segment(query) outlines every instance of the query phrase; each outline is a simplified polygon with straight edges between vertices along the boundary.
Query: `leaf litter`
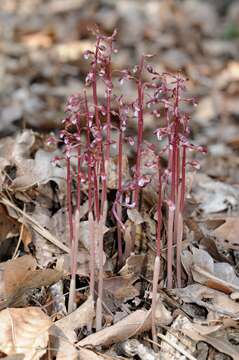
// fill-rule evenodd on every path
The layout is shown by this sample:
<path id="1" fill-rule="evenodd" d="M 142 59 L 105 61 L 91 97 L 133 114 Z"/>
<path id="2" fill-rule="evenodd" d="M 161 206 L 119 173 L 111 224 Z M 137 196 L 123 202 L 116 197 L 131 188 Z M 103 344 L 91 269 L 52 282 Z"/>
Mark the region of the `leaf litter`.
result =
<path id="1" fill-rule="evenodd" d="M 179 3 L 175 1 L 150 1 L 145 4 L 135 1 L 115 2 L 99 1 L 97 5 L 81 1 L 20 1 L 11 0 L 0 5 L 5 30 L 0 34 L 1 60 L 0 162 L 1 219 L 0 224 L 0 343 L 1 357 L 8 359 L 39 359 L 44 357 L 60 359 L 107 359 L 139 358 L 144 360 L 163 359 L 238 359 L 239 284 L 238 261 L 239 257 L 238 244 L 239 179 L 238 174 L 238 101 L 239 87 L 237 17 L 239 5 L 235 2 L 202 2 L 194 0 Z M 77 267 L 76 311 L 66 315 L 71 268 L 69 234 L 65 194 L 66 188 L 66 169 L 60 148 L 45 144 L 49 131 L 55 131 L 59 126 L 66 97 L 82 89 L 87 67 L 83 59 L 83 51 L 94 48 L 94 42 L 85 28 L 99 23 L 104 32 L 111 33 L 117 26 L 120 54 L 113 62 L 113 68 L 124 68 L 137 62 L 138 53 L 162 53 L 156 68 L 165 71 L 182 70 L 190 78 L 188 89 L 190 95 L 198 97 L 198 106 L 190 110 L 193 121 L 193 135 L 195 142 L 208 146 L 209 154 L 200 161 L 202 165 L 200 172 L 189 175 L 181 260 L 183 265 L 182 288 L 165 289 L 165 243 L 162 250 L 163 274 L 157 287 L 158 299 L 156 311 L 157 343 L 151 341 L 151 305 L 153 266 L 155 257 L 157 181 L 154 170 L 144 165 L 155 158 L 150 151 L 142 152 L 142 174 L 153 176 L 150 185 L 142 191 L 142 209 L 123 209 L 125 230 L 122 234 L 126 257 L 120 267 L 116 267 L 115 224 L 109 209 L 104 230 L 104 286 L 103 299 L 104 329 L 92 334 L 90 328 L 95 328 L 95 311 L 89 291 L 90 253 L 87 189 L 83 184 Z M 108 190 L 110 197 L 118 187 L 117 158 L 110 162 Z M 123 157 L 123 175 L 125 183 L 131 180 L 131 158 Z M 146 116 L 145 137 L 151 142 L 152 119 Z M 165 222 L 162 226 L 162 240 L 167 237 Z M 104 88 L 99 86 L 99 96 L 104 98 Z M 127 92 L 132 93 L 131 85 L 126 84 Z M 96 252 L 100 244 L 96 238 Z"/>

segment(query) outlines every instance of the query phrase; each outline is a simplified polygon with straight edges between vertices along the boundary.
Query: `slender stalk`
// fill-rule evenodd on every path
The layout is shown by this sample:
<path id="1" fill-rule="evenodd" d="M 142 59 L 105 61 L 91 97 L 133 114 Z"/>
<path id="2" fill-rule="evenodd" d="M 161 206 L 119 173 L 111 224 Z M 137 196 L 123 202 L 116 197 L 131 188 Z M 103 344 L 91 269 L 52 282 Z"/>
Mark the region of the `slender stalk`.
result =
<path id="1" fill-rule="evenodd" d="M 71 280 L 70 285 L 69 296 L 68 313 L 70 313 L 76 309 L 75 295 L 76 285 L 77 262 L 78 248 L 79 229 L 80 221 L 80 214 L 78 209 L 76 210 L 75 219 L 75 228 L 74 241 L 72 242 L 71 251 Z"/>
<path id="2" fill-rule="evenodd" d="M 77 207 L 78 211 L 80 211 L 81 193 L 81 147 L 80 140 L 77 149 Z M 80 124 L 78 120 L 77 123 L 77 131 L 79 139 L 80 139 L 81 133 Z"/>
<path id="3" fill-rule="evenodd" d="M 173 133 L 171 138 L 170 136 L 170 142 L 172 147 L 172 151 L 170 148 L 170 156 L 171 178 L 171 190 L 169 210 L 168 217 L 168 241 L 167 245 L 168 249 L 168 260 L 167 269 L 168 283 L 168 287 L 171 288 L 173 284 L 172 271 L 174 255 L 173 243 L 173 239 L 177 237 L 177 226 L 179 214 L 179 204 L 177 200 L 178 196 L 179 187 L 180 171 L 180 162 L 179 139 L 179 128 L 180 124 L 179 107 L 179 77 L 176 81 L 176 86 L 174 96 L 174 104 L 173 108 L 174 112 L 173 121 Z"/>
<path id="4" fill-rule="evenodd" d="M 98 295 L 96 307 L 96 330 L 99 331 L 102 327 L 102 319 L 103 315 L 102 313 L 103 293 L 103 278 L 104 274 L 103 269 L 103 246 L 104 226 L 106 218 L 107 210 L 107 203 L 105 200 L 104 206 L 103 213 L 101 216 L 100 220 L 97 224 L 97 234 L 98 244 L 99 264 L 99 271 L 98 280 L 99 278 L 98 287 Z"/>
<path id="5" fill-rule="evenodd" d="M 176 270 L 177 286 L 180 288 L 182 284 L 181 283 L 181 271 L 182 273 L 181 266 L 181 254 L 182 246 L 183 228 L 183 218 L 181 210 L 178 215 L 177 224 L 177 238 L 176 257 Z"/>
<path id="6" fill-rule="evenodd" d="M 68 215 L 69 231 L 70 236 L 71 252 L 71 276 L 70 293 L 69 298 L 68 311 L 69 313 L 73 311 L 74 309 L 74 305 L 75 285 L 76 263 L 76 250 L 75 252 L 77 242 L 75 238 L 74 229 L 73 217 L 72 202 L 72 183 L 71 168 L 70 155 L 67 154 L 66 160 L 67 162 L 67 211 Z"/>
<path id="7" fill-rule="evenodd" d="M 182 286 L 181 281 L 181 271 L 182 273 L 181 264 L 181 252 L 182 248 L 183 228 L 183 214 L 185 198 L 186 176 L 186 146 L 183 146 L 182 152 L 181 175 L 181 182 L 179 194 L 178 204 L 179 212 L 178 210 L 177 223 L 177 241 L 176 262 L 176 269 L 177 285 L 179 288 Z"/>
<path id="8" fill-rule="evenodd" d="M 95 115 L 96 125 L 98 129 L 99 130 L 101 126 L 100 122 L 99 113 L 98 103 L 97 86 L 97 69 L 98 55 L 100 42 L 100 38 L 98 35 L 96 42 L 95 59 L 94 57 L 93 72 L 92 86 L 93 94 L 93 100 L 95 111 Z"/>
<path id="9" fill-rule="evenodd" d="M 67 168 L 67 208 L 68 218 L 69 228 L 70 240 L 70 244 L 72 244 L 74 239 L 73 221 L 72 206 L 72 185 L 71 166 L 70 155 L 68 155 L 66 156 Z"/>
<path id="10" fill-rule="evenodd" d="M 182 165 L 181 174 L 181 180 L 180 197 L 180 209 L 182 213 L 184 209 L 186 186 L 186 149 L 187 149 L 185 145 L 183 145 L 182 154 L 182 160 L 181 167 Z"/>
<path id="11" fill-rule="evenodd" d="M 174 204 L 170 203 L 168 209 L 168 230 L 167 253 L 167 272 L 168 284 L 168 288 L 172 288 L 173 282 L 172 270 L 173 260 L 173 235 L 174 215 L 175 211 L 174 206 Z"/>
<path id="12" fill-rule="evenodd" d="M 94 299 L 95 280 L 95 244 L 96 240 L 95 233 L 95 225 L 92 212 L 89 212 L 88 217 L 90 233 L 91 233 L 90 244 L 90 293 L 93 299 Z"/>
<path id="13" fill-rule="evenodd" d="M 139 77 L 137 85 L 138 95 L 138 104 L 137 104 L 139 108 L 138 115 L 138 119 L 137 140 L 136 162 L 135 179 L 136 177 L 137 185 L 134 194 L 134 199 L 136 206 L 137 207 L 138 207 L 139 199 L 139 191 L 140 189 L 138 185 L 138 181 L 140 177 L 141 155 L 142 150 L 143 134 L 144 118 L 143 120 L 144 105 L 143 107 L 144 97 L 144 92 L 142 78 L 142 73 L 144 62 L 144 57 L 142 56 L 139 68 Z"/>
<path id="14" fill-rule="evenodd" d="M 153 282 L 152 301 L 152 335 L 153 341 L 157 342 L 156 327 L 156 316 L 157 294 L 157 290 L 159 278 L 160 271 L 160 267 L 161 245 L 161 231 L 162 215 L 161 211 L 162 205 L 162 178 L 160 166 L 160 159 L 158 159 L 159 177 L 158 199 L 157 204 L 157 234 L 156 245 L 157 247 L 156 252 L 156 256 L 154 266 Z"/>
<path id="15" fill-rule="evenodd" d="M 154 268 L 153 279 L 153 283 L 152 302 L 151 310 L 152 312 L 152 337 L 153 341 L 157 342 L 156 327 L 156 316 L 157 298 L 157 290 L 159 277 L 160 269 L 160 257 L 157 255 L 155 259 Z"/>
<path id="16" fill-rule="evenodd" d="M 98 164 L 96 163 L 92 170 L 93 170 L 93 174 L 94 188 L 94 208 L 96 221 L 99 223 L 100 219 L 100 211 L 99 194 L 98 182 L 97 171 L 97 166 Z"/>
<path id="17" fill-rule="evenodd" d="M 109 85 L 108 87 L 107 85 L 107 106 L 106 110 L 107 118 L 107 124 L 106 143 L 106 156 L 105 156 L 107 164 L 109 164 L 110 154 L 111 131 L 111 104 L 112 86 L 113 88 L 112 79 L 111 57 L 112 49 L 112 42 L 111 40 L 109 45 L 110 47 L 110 52 L 107 69 L 107 78 Z"/>
<path id="18" fill-rule="evenodd" d="M 85 106 L 85 110 L 87 121 L 86 141 L 87 145 L 88 155 L 87 161 L 88 159 L 88 166 L 87 170 L 88 174 L 87 173 L 88 179 L 88 204 L 89 202 L 88 210 L 89 208 L 88 217 L 90 233 L 90 293 L 92 297 L 93 300 L 94 298 L 95 282 L 95 229 L 93 216 L 92 211 L 93 196 L 92 195 L 92 166 L 91 162 L 92 162 L 91 156 L 90 145 L 90 119 L 87 100 L 86 96 L 86 92 L 84 92 Z"/>
<path id="19" fill-rule="evenodd" d="M 123 134 L 121 120 L 120 118 L 119 138 L 118 139 L 118 190 L 120 194 L 122 194 L 122 168 L 123 148 Z M 118 251 L 118 260 L 121 265 L 123 252 L 122 251 L 122 244 L 121 227 L 118 221 L 117 224 L 117 231 Z M 119 202 L 121 202 L 122 198 L 122 195 L 121 195 L 118 203 L 117 204 L 117 214 L 119 219 L 121 220 L 122 218 L 122 208 Z"/>

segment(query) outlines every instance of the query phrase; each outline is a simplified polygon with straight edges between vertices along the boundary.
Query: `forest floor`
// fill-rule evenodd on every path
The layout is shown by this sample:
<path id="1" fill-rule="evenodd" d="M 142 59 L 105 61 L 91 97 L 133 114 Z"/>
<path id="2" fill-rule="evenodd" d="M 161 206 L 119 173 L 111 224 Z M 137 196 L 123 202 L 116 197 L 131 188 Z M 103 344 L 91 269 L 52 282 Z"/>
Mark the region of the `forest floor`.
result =
<path id="1" fill-rule="evenodd" d="M 79 0 L 9 0 L 0 4 L 0 263 L 0 359 L 140 359 L 144 360 L 163 359 L 237 360 L 239 356 L 239 128 L 239 4 L 235 1 L 189 1 Z M 52 147 L 47 143 L 47 138 L 60 130 L 67 98 L 83 89 L 89 64 L 83 57 L 84 51 L 94 47 L 95 40 L 89 29 L 96 25 L 109 36 L 117 28 L 116 46 L 120 52 L 112 59 L 114 69 L 124 69 L 138 64 L 141 54 L 156 54 L 149 62 L 160 72 L 183 73 L 187 79 L 187 96 L 196 98 L 198 106 L 187 106 L 191 117 L 191 138 L 193 143 L 207 147 L 207 154 L 195 154 L 201 169 L 187 173 L 187 196 L 184 214 L 184 227 L 181 259 L 183 267 L 182 288 L 166 289 L 166 229 L 162 236 L 162 272 L 158 286 L 158 302 L 156 311 L 157 343 L 152 342 L 150 317 L 156 234 L 155 201 L 156 187 L 143 191 L 141 212 L 128 211 L 124 220 L 128 230 L 122 237 L 126 248 L 133 230 L 135 247 L 121 267 L 117 267 L 116 222 L 110 214 L 107 220 L 104 238 L 104 330 L 91 333 L 89 323 L 94 328 L 95 308 L 89 293 L 89 224 L 87 218 L 87 204 L 82 203 L 80 242 L 78 257 L 76 302 L 78 308 L 71 314 L 67 313 L 70 278 L 70 250 L 66 203 L 66 167 L 53 166 L 52 160 L 61 154 L 62 148 Z M 151 143 L 155 124 L 150 116 L 145 116 L 144 138 Z M 116 167 L 112 166 L 108 198 L 109 204 L 115 193 Z M 136 124 L 131 123 L 131 131 L 135 132 Z M 129 84 L 124 90 L 130 94 L 131 88 Z M 103 97 L 103 90 L 99 87 L 99 96 Z M 132 151 L 129 163 L 136 154 Z M 130 173 L 130 166 L 126 164 L 126 171 Z"/>

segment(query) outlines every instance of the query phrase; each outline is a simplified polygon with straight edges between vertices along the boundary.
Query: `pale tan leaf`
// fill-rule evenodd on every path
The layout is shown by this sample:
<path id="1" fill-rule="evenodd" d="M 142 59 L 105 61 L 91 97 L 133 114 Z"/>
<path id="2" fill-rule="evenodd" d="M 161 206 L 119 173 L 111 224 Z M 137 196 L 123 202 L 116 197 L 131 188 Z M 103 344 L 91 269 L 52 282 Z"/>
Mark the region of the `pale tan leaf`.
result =
<path id="1" fill-rule="evenodd" d="M 39 308 L 33 307 L 28 307 L 26 308 L 9 308 L 1 311 L 0 316 L 0 350 L 7 354 L 23 353 L 25 356 L 24 360 L 39 359 L 46 352 L 48 341 L 48 330 L 52 323 L 51 319 Z"/>
<path id="2" fill-rule="evenodd" d="M 218 240 L 223 246 L 224 249 L 228 249 L 239 250 L 239 217 L 228 217 L 225 219 L 225 223 L 220 226 L 216 229 L 214 230 L 214 234 L 215 234 Z"/>
<path id="3" fill-rule="evenodd" d="M 199 284 L 192 284 L 184 288 L 178 289 L 174 289 L 173 292 L 178 296 L 186 303 L 195 303 L 200 306 L 207 308 L 210 314 L 214 313 L 213 317 L 215 320 L 215 317 L 229 316 L 233 318 L 238 318 L 239 314 L 239 304 L 227 295 L 221 292 L 207 287 Z"/>
<path id="4" fill-rule="evenodd" d="M 88 349 L 80 348 L 79 352 L 79 356 L 81 360 L 102 360 L 107 358 L 102 355 L 99 354 L 96 354 L 96 353 Z"/>
<path id="5" fill-rule="evenodd" d="M 144 310 L 137 310 L 122 320 L 117 323 L 98 332 L 90 335 L 83 340 L 79 341 L 77 345 L 82 346 L 109 346 L 116 343 L 126 340 L 130 337 L 145 331 L 149 330 L 151 326 L 151 315 L 148 311 Z"/>
<path id="6" fill-rule="evenodd" d="M 225 333 L 221 325 L 209 326 L 205 326 L 198 324 L 193 324 L 188 320 L 182 325 L 181 331 L 190 338 L 197 342 L 203 341 L 209 344 L 215 348 L 220 352 L 224 353 L 232 357 L 233 360 L 238 360 L 239 346 L 233 345 L 226 339 Z"/>
<path id="7" fill-rule="evenodd" d="M 127 214 L 130 220 L 134 223 L 138 225 L 139 225 L 144 222 L 144 220 L 142 216 L 138 210 L 136 209 L 127 209 Z"/>
<path id="8" fill-rule="evenodd" d="M 91 295 L 82 305 L 73 312 L 67 316 L 55 322 L 49 331 L 53 338 L 53 348 L 57 348 L 57 352 L 56 357 L 57 360 L 62 360 L 66 359 L 66 357 L 72 360 L 74 359 L 78 359 L 78 352 L 74 344 L 76 342 L 77 338 L 75 330 L 79 329 L 92 323 L 92 321 L 95 315 L 94 308 L 94 303 Z"/>
<path id="9" fill-rule="evenodd" d="M 52 284 L 58 281 L 62 278 L 62 272 L 55 269 L 44 269 L 36 270 L 36 260 L 30 255 L 24 255 L 24 256 L 14 259 L 2 264 L 3 280 L 3 287 L 0 291 L 0 298 L 6 301 L 0 304 L 0 308 L 8 306 L 16 306 L 23 305 L 25 297 L 28 295 L 28 290 L 36 288 L 43 286 L 47 286 Z"/>
<path id="10" fill-rule="evenodd" d="M 196 282 L 200 283 L 214 289 L 219 290 L 225 293 L 229 294 L 239 290 L 239 278 L 237 277 L 233 268 L 230 264 L 226 263 L 215 263 L 210 255 L 206 251 L 192 247 L 192 253 L 186 250 L 183 254 L 183 259 L 187 257 L 187 270 L 192 274 L 193 278 Z M 183 265 L 185 261 L 183 260 Z M 185 256 L 186 252 L 187 256 Z"/>
<path id="11" fill-rule="evenodd" d="M 167 332 L 165 336 L 158 332 L 158 336 L 162 340 L 160 345 L 160 360 L 179 360 L 183 359 L 196 360 L 193 354 L 196 349 L 196 343 L 188 337 L 181 334 L 181 329 L 185 322 L 189 321 L 185 316 L 179 315 L 170 326 L 170 330 Z M 177 335 L 180 330 L 180 337 Z M 182 354 L 184 355 L 182 358 Z"/>

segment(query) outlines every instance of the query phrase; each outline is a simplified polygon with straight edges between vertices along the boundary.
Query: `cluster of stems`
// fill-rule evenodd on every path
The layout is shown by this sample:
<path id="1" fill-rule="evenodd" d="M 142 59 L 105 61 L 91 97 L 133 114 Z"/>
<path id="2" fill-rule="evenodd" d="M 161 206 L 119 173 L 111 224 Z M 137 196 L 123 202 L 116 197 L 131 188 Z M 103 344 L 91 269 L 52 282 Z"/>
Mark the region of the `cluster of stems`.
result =
<path id="1" fill-rule="evenodd" d="M 181 262 L 180 258 L 183 233 L 183 212 L 185 203 L 186 183 L 186 165 L 199 166 L 196 161 L 187 162 L 187 150 L 204 151 L 201 147 L 191 144 L 189 140 L 189 115 L 183 111 L 183 105 L 193 101 L 194 99 L 184 98 L 185 80 L 181 74 L 158 73 L 148 63 L 150 55 L 142 56 L 139 65 L 130 70 L 115 71 L 112 66 L 112 55 L 118 51 L 114 47 L 116 32 L 109 36 L 105 36 L 96 31 L 96 44 L 94 50 L 85 52 L 84 57 L 90 59 L 90 69 L 86 77 L 85 88 L 82 93 L 71 96 L 68 101 L 66 109 L 67 115 L 63 122 L 64 126 L 60 136 L 65 145 L 65 156 L 67 167 L 67 207 L 71 248 L 71 287 L 69 305 L 69 311 L 74 310 L 74 297 L 77 266 L 80 214 L 83 188 L 87 188 L 90 253 L 90 292 L 93 298 L 97 295 L 96 308 L 96 328 L 100 329 L 102 325 L 104 258 L 103 244 L 104 226 L 107 219 L 107 198 L 109 167 L 112 154 L 112 147 L 117 148 L 117 190 L 112 209 L 117 225 L 118 264 L 122 265 L 125 260 L 122 241 L 125 228 L 123 207 L 140 209 L 141 195 L 142 189 L 147 186 L 153 175 L 157 180 L 157 222 L 156 255 L 154 270 L 153 287 L 152 314 L 156 314 L 157 288 L 160 275 L 161 251 L 162 209 L 165 205 L 167 209 L 167 285 L 170 289 L 174 285 L 181 286 Z M 132 81 L 135 85 L 137 95 L 134 101 L 128 101 L 124 94 L 117 95 L 113 91 L 113 72 L 120 73 L 118 80 L 121 86 L 126 81 Z M 156 139 L 157 146 L 144 142 L 144 117 L 149 113 L 153 116 L 157 125 L 152 134 Z M 131 180 L 125 180 L 123 170 L 123 157 L 129 146 L 135 147 L 136 159 L 132 167 Z M 156 160 L 146 165 L 152 169 L 150 175 L 141 170 L 144 166 L 142 154 L 148 146 L 154 151 Z M 128 123 L 135 123 L 137 131 L 134 137 L 130 134 Z M 99 82 L 104 87 L 105 99 L 100 99 L 98 93 Z M 76 191 L 76 202 L 74 203 L 72 195 L 74 183 Z M 160 161 L 164 157 L 167 161 L 167 167 L 163 168 Z M 112 141 L 112 131 L 117 131 L 117 141 Z M 155 316 L 153 315 L 152 329 L 155 334 Z M 176 267 L 176 282 L 173 277 L 173 267 Z M 87 87 L 91 90 L 89 100 Z M 176 258 L 174 253 L 176 247 Z"/>

